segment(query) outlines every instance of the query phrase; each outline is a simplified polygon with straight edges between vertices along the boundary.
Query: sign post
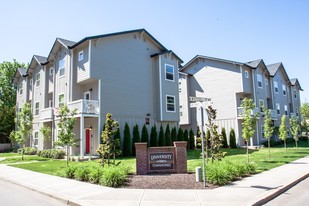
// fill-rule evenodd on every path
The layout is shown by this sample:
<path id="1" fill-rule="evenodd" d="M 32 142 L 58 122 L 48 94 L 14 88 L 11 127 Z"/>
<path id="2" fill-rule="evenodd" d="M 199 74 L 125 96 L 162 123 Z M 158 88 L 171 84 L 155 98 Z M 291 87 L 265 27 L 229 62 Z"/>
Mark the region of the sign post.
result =
<path id="1" fill-rule="evenodd" d="M 203 175 L 204 187 L 206 187 L 206 173 L 205 154 L 204 137 L 204 129 L 203 131 L 204 125 L 204 110 L 208 101 L 209 103 L 211 100 L 210 98 L 198 97 L 189 97 L 191 104 L 190 102 L 190 107 L 192 108 L 194 107 L 199 108 L 200 112 L 201 110 L 201 119 L 199 127 L 200 127 L 202 143 L 202 171 Z"/>

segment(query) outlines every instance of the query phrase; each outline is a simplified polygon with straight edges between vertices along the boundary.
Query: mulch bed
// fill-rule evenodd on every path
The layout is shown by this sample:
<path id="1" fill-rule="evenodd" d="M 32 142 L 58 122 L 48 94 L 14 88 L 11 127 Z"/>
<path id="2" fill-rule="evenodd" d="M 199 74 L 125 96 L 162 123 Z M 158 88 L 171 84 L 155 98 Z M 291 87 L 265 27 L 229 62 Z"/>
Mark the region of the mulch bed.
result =
<path id="1" fill-rule="evenodd" d="M 195 179 L 195 173 L 189 173 L 185 174 L 162 174 L 140 175 L 129 175 L 126 183 L 125 188 L 131 189 L 212 189 L 218 187 L 207 183 L 206 188 L 205 188 L 203 182 L 196 182 Z"/>

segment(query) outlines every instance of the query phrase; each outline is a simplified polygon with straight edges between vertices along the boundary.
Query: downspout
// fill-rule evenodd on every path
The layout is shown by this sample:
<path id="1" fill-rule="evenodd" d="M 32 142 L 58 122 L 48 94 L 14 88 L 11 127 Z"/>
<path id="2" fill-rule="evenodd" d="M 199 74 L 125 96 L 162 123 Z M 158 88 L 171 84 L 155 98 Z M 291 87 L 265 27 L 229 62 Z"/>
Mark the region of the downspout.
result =
<path id="1" fill-rule="evenodd" d="M 159 55 L 159 84 L 160 96 L 159 100 L 160 98 L 160 121 L 162 121 L 163 117 L 163 111 L 162 104 L 163 106 L 162 99 L 162 75 L 161 77 L 162 70 L 161 72 L 162 67 L 161 62 L 162 64 L 161 59 L 161 55 Z"/>
<path id="2" fill-rule="evenodd" d="M 256 98 L 256 90 L 255 86 L 256 88 L 255 79 L 255 71 L 256 70 L 252 69 L 252 73 L 253 89 L 253 97 L 255 105 L 257 105 Z M 259 135 L 258 128 L 259 130 L 258 124 L 259 124 L 257 120 L 256 123 L 256 130 L 257 140 L 257 144 L 259 144 Z M 253 146 L 253 136 L 250 140 L 250 145 Z"/>

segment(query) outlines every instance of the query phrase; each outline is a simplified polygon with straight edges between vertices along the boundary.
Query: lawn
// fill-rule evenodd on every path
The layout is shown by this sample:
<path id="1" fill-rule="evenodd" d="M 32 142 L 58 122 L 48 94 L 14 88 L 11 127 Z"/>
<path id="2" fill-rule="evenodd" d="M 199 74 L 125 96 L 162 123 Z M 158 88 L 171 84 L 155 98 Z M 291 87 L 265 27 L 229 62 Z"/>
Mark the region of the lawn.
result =
<path id="1" fill-rule="evenodd" d="M 285 148 L 282 146 L 271 148 L 271 158 L 268 158 L 268 148 L 262 148 L 258 150 L 250 151 L 250 161 L 255 163 L 257 172 L 260 172 L 271 169 L 303 157 L 309 155 L 309 148 L 307 142 L 303 141 L 304 142 L 299 142 L 299 146 L 296 150 L 295 144 L 288 144 L 288 148 L 285 154 Z M 36 156 L 25 156 L 25 162 L 34 161 L 37 162 L 23 164 L 20 157 L 12 157 L 0 162 L 7 164 L 18 162 L 22 164 L 15 164 L 11 166 L 26 169 L 44 173 L 54 175 L 59 175 L 66 167 L 66 161 L 62 160 L 54 160 L 43 158 Z M 224 152 L 226 152 L 226 156 L 223 161 L 227 161 L 241 163 L 246 163 L 247 159 L 245 149 L 237 148 L 239 149 L 223 149 Z M 194 172 L 196 166 L 201 166 L 202 162 L 201 157 L 201 150 L 188 150 L 188 172 Z M 124 165 L 130 168 L 130 173 L 135 173 L 136 169 L 136 162 L 134 157 L 130 157 L 128 158 L 117 158 L 116 162 L 120 162 Z M 99 164 L 99 160 L 92 160 L 94 161 L 76 162 L 70 162 L 69 165 L 80 166 L 91 166 L 95 164 Z M 211 164 L 210 158 L 207 164 Z"/>
<path id="2" fill-rule="evenodd" d="M 12 153 L 0 153 L 0 157 L 8 157 L 17 156 L 21 156 L 21 154 L 10 152 Z"/>

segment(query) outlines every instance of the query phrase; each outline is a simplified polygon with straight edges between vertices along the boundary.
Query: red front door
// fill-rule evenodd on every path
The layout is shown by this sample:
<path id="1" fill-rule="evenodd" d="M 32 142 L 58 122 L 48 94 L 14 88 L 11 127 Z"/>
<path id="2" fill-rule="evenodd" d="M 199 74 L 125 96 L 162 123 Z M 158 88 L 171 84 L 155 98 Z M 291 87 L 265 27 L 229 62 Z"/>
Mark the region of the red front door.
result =
<path id="1" fill-rule="evenodd" d="M 89 154 L 90 152 L 90 134 L 91 136 L 90 131 L 92 130 L 86 129 L 86 154 Z"/>

